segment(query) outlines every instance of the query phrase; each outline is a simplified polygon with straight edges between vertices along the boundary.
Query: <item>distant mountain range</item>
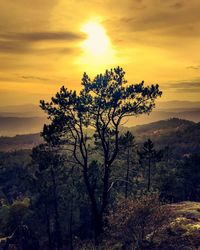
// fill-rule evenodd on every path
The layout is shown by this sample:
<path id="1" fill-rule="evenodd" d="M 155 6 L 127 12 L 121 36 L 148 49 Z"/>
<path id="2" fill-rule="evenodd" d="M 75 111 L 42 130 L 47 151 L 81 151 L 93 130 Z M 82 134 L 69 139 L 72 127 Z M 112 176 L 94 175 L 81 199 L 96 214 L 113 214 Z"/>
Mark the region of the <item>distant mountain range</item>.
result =
<path id="1" fill-rule="evenodd" d="M 46 116 L 44 112 L 40 109 L 38 105 L 30 104 L 25 105 L 0 107 L 0 136 L 13 136 L 19 134 L 24 134 L 37 133 L 41 131 L 43 127 L 43 124 L 47 122 Z M 141 125 L 172 118 L 176 118 L 189 120 L 195 122 L 200 122 L 200 102 L 178 101 L 170 101 L 166 102 L 157 102 L 156 107 L 150 115 L 142 115 L 138 117 L 132 117 L 128 119 L 124 119 L 123 125 L 127 127 L 131 127 L 137 125 Z"/>
<path id="2" fill-rule="evenodd" d="M 0 106 L 0 117 L 35 117 L 44 117 L 44 113 L 40 108 L 38 103 L 38 105 L 32 104 L 26 104 L 22 105 L 18 105 L 4 106 Z"/>
<path id="3" fill-rule="evenodd" d="M 196 153 L 200 153 L 200 122 L 196 123 L 191 121 L 175 118 L 171 119 L 158 121 L 153 123 L 127 128 L 123 128 L 123 132 L 129 130 L 135 135 L 136 141 L 140 144 L 149 138 L 155 143 L 156 147 L 162 149 L 166 147 L 170 149 L 170 154 L 174 156 L 174 159 Z"/>
<path id="4" fill-rule="evenodd" d="M 121 132 L 131 131 L 135 135 L 136 140 L 139 144 L 143 143 L 147 138 L 151 138 L 153 142 L 155 142 L 156 147 L 162 148 L 166 147 L 170 147 L 174 155 L 178 156 L 186 155 L 192 153 L 196 153 L 200 151 L 200 123 L 174 118 L 175 119 L 164 120 L 151 123 L 143 125 L 139 125 L 127 128 L 128 127 L 121 127 Z M 38 144 L 43 142 L 43 140 L 38 133 L 36 134 L 23 135 L 19 135 L 12 137 L 0 137 L 0 151 L 9 151 L 27 149 L 31 149 Z"/>
<path id="5" fill-rule="evenodd" d="M 28 149 L 32 149 L 33 147 L 38 145 L 43 142 L 43 140 L 39 133 L 35 134 L 18 135 L 13 137 L 0 137 L 0 151 L 6 152 L 11 151 L 23 150 Z"/>
<path id="6" fill-rule="evenodd" d="M 184 99 L 184 101 L 180 101 L 174 100 L 175 101 L 170 101 L 162 102 L 164 101 L 157 102 L 157 106 L 156 104 L 157 109 L 163 109 L 167 110 L 170 109 L 175 110 L 182 109 L 186 110 L 189 109 L 200 108 L 200 102 L 185 101 Z"/>
<path id="7" fill-rule="evenodd" d="M 42 131 L 43 125 L 46 121 L 47 121 L 45 117 L 0 117 L 0 136 L 13 136 L 19 134 L 24 134 L 37 133 L 41 131 Z"/>

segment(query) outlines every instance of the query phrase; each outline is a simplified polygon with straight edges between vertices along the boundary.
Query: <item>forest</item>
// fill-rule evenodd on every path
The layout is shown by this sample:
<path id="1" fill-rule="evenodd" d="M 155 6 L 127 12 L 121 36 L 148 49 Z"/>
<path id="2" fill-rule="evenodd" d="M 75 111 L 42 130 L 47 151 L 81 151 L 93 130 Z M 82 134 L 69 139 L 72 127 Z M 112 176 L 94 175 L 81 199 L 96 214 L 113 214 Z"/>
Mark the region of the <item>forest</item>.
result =
<path id="1" fill-rule="evenodd" d="M 44 127 L 39 140 L 38 135 L 31 136 L 37 138 L 38 144 L 32 148 L 22 149 L 0 153 L 0 249 L 43 250 L 86 249 L 125 250 L 200 249 L 200 124 L 185 120 L 173 118 L 167 121 L 161 121 L 149 124 L 127 128 L 126 121 L 130 117 L 137 117 L 143 114 L 148 114 L 155 108 L 157 99 L 163 96 L 158 84 L 147 85 L 143 82 L 136 84 L 127 84 L 124 70 L 118 67 L 96 76 L 93 80 L 85 73 L 82 79 L 82 89 L 78 92 L 62 87 L 58 93 L 48 102 L 41 100 L 40 105 L 41 109 L 47 114 L 49 121 Z M 6 146 L 10 139 L 0 138 L 0 142 Z"/>

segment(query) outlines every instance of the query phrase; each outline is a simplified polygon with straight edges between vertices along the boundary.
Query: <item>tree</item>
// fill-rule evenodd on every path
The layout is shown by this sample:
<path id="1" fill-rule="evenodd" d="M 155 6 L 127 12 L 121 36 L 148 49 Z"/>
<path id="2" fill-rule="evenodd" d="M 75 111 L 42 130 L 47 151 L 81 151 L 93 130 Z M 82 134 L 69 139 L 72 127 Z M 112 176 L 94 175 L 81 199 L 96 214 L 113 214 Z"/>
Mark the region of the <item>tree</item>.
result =
<path id="1" fill-rule="evenodd" d="M 152 168 L 153 164 L 154 166 L 156 162 L 160 161 L 162 157 L 162 153 L 161 151 L 157 151 L 155 150 L 153 142 L 149 139 L 146 142 L 145 140 L 142 150 L 139 152 L 138 152 L 140 159 L 141 164 L 147 164 L 147 169 L 146 173 L 147 177 L 147 192 L 150 192 L 151 186 Z"/>
<path id="2" fill-rule="evenodd" d="M 198 201 L 200 201 L 200 185 L 199 181 L 200 175 L 200 155 L 196 154 L 193 154 L 188 157 L 185 157 L 184 162 L 181 169 L 183 181 L 183 188 L 185 195 L 185 200 Z"/>
<path id="3" fill-rule="evenodd" d="M 49 125 L 45 125 L 42 135 L 46 141 L 50 141 L 53 145 L 62 144 L 73 156 L 73 160 L 80 166 L 91 203 L 91 207 L 94 218 L 94 229 L 96 242 L 103 230 L 103 217 L 107 210 L 109 202 L 109 192 L 111 167 L 119 151 L 119 128 L 123 118 L 148 113 L 154 108 L 156 98 L 162 95 L 158 85 L 144 86 L 144 82 L 134 85 L 127 85 L 125 78 L 125 73 L 122 68 L 118 67 L 107 71 L 103 74 L 97 75 L 92 81 L 85 72 L 82 79 L 82 89 L 79 93 L 69 90 L 63 86 L 50 103 L 41 100 L 41 107 L 48 115 L 51 122 Z M 101 164 L 103 176 L 103 183 L 100 197 L 96 197 L 96 190 L 92 187 L 88 173 L 88 169 L 91 161 L 90 156 L 91 150 L 91 146 L 94 141 L 98 141 L 101 146 L 102 154 L 102 164 Z M 92 128 L 94 132 L 89 136 L 87 131 Z"/>
<path id="4" fill-rule="evenodd" d="M 33 162 L 36 167 L 35 177 L 36 191 L 39 195 L 37 199 L 39 203 L 43 205 L 44 209 L 44 214 L 46 218 L 46 225 L 49 245 L 49 249 L 54 249 L 52 245 L 55 245 L 55 249 L 61 249 L 62 245 L 62 238 L 59 212 L 58 191 L 58 175 L 60 178 L 63 174 L 62 168 L 63 164 L 63 160 L 61 156 L 57 152 L 54 148 L 54 151 L 51 146 L 47 144 L 42 144 L 32 149 L 32 156 Z M 54 241 L 52 238 L 52 233 L 50 227 L 51 214 L 51 210 L 53 210 L 54 224 L 54 233 L 53 231 Z M 52 203 L 52 208 L 50 207 Z"/>
<path id="5" fill-rule="evenodd" d="M 133 155 L 136 148 L 135 138 L 134 138 L 133 134 L 129 131 L 126 132 L 126 133 L 120 136 L 119 141 L 120 146 L 121 150 L 121 154 L 124 159 L 126 163 L 126 170 L 124 184 L 125 182 L 124 191 L 124 197 L 127 198 L 128 196 L 129 188 L 130 176 L 130 172 L 134 170 L 131 169 L 131 166 L 133 162 Z"/>

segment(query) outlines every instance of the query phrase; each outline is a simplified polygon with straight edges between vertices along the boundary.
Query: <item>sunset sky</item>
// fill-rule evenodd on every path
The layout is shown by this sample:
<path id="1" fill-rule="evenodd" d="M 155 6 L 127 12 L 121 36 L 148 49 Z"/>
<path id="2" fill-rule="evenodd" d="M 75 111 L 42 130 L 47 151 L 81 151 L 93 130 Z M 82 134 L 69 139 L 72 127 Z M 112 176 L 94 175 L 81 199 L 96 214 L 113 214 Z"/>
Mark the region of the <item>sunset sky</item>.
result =
<path id="1" fill-rule="evenodd" d="M 30 103 L 37 103 L 41 99 L 48 99 L 63 85 L 71 89 L 80 89 L 81 76 L 85 70 L 91 77 L 108 69 L 120 65 L 126 72 L 126 77 L 129 83 L 137 83 L 143 80 L 147 83 L 158 83 L 164 93 L 162 100 L 183 100 L 198 101 L 200 96 L 200 0 L 125 0 L 121 1 L 107 0 L 14 0 L 0 0 L 0 106 Z"/>

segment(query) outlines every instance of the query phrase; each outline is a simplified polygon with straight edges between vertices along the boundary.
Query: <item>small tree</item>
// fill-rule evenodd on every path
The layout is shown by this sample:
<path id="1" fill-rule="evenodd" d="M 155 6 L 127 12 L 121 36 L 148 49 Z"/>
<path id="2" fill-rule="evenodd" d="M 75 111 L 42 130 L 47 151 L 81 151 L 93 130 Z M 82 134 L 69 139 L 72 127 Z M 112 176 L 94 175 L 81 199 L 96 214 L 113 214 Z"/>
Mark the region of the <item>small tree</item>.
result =
<path id="1" fill-rule="evenodd" d="M 182 164 L 181 173 L 183 181 L 183 188 L 185 195 L 185 200 L 198 201 L 200 201 L 200 185 L 199 181 L 200 177 L 200 155 L 196 154 L 194 154 L 187 157 L 186 156 L 184 163 Z"/>
<path id="2" fill-rule="evenodd" d="M 131 168 L 133 164 L 133 157 L 136 155 L 134 154 L 136 151 L 136 146 L 135 139 L 133 135 L 130 131 L 127 131 L 126 133 L 120 136 L 119 140 L 120 148 L 120 152 L 121 156 L 125 162 L 126 166 L 125 177 L 124 184 L 125 182 L 124 189 L 124 197 L 127 198 L 129 193 L 130 172 L 134 170 Z"/>
<path id="3" fill-rule="evenodd" d="M 133 116 L 148 113 L 154 108 L 156 98 L 162 95 L 158 85 L 152 85 L 148 87 L 144 87 L 144 82 L 134 85 L 128 85 L 124 77 L 125 73 L 122 68 L 118 67 L 96 76 L 92 81 L 85 72 L 82 79 L 82 89 L 79 94 L 75 91 L 70 91 L 63 86 L 50 103 L 41 100 L 41 107 L 49 116 L 51 124 L 44 126 L 43 135 L 46 141 L 52 141 L 54 144 L 63 142 L 63 145 L 69 145 L 65 148 L 72 154 L 73 158 L 71 157 L 82 169 L 83 176 L 91 203 L 91 207 L 94 219 L 95 236 L 97 240 L 103 229 L 103 217 L 108 207 L 109 199 L 109 192 L 111 167 L 118 153 L 119 147 L 119 129 L 122 119 L 129 116 Z M 98 141 L 101 147 L 103 158 L 101 166 L 103 175 L 102 178 L 103 182 L 100 196 L 96 197 L 96 190 L 91 186 L 88 170 L 91 161 L 90 157 L 92 141 Z M 88 129 L 94 129 L 95 133 L 89 137 Z"/>
<path id="4" fill-rule="evenodd" d="M 63 160 L 61 156 L 56 152 L 55 148 L 53 149 L 51 145 L 45 144 L 41 144 L 33 149 L 32 152 L 32 157 L 33 163 L 36 167 L 35 176 L 35 184 L 37 195 L 37 202 L 43 206 L 44 214 L 46 218 L 46 225 L 47 233 L 48 237 L 49 249 L 53 249 L 53 245 L 55 245 L 55 249 L 61 249 L 62 245 L 62 238 L 59 212 L 58 179 L 58 175 L 60 178 L 64 175 L 63 172 Z M 51 214 L 53 214 L 54 228 L 54 233 L 52 234 L 50 226 Z M 54 237 L 54 241 L 53 239 L 52 235 Z"/>
<path id="5" fill-rule="evenodd" d="M 152 172 L 152 168 L 153 164 L 155 167 L 156 162 L 160 161 L 162 157 L 162 151 L 156 151 L 153 143 L 149 138 L 144 144 L 141 151 L 138 152 L 140 159 L 140 163 L 145 165 L 145 168 L 147 165 L 146 177 L 147 175 L 147 192 L 150 192 L 151 186 Z"/>

